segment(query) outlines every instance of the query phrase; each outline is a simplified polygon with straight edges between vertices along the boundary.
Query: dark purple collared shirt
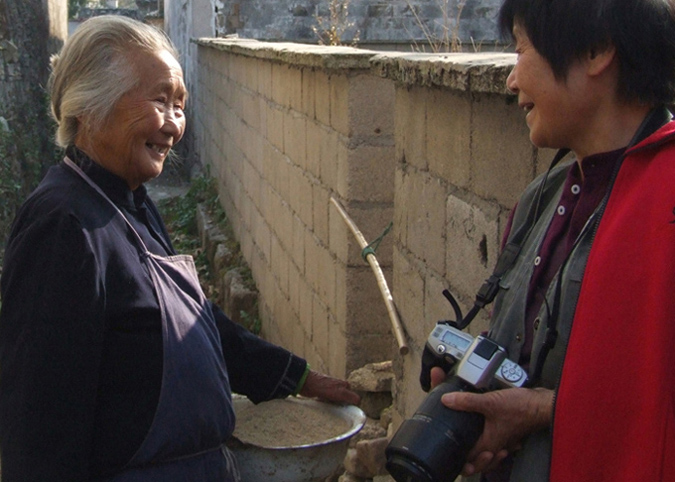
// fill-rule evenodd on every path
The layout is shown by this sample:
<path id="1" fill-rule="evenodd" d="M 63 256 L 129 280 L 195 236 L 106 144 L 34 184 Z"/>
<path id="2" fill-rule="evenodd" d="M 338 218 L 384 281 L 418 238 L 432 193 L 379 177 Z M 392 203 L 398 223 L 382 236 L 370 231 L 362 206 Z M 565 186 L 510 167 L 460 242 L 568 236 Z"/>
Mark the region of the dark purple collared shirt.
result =
<path id="1" fill-rule="evenodd" d="M 535 265 L 529 287 L 525 324 L 525 341 L 520 360 L 521 364 L 529 365 L 535 326 L 538 322 L 537 317 L 542 305 L 546 291 L 561 266 L 570 253 L 578 236 L 606 193 L 615 167 L 625 148 L 614 151 L 593 155 L 582 160 L 583 172 L 577 161 L 569 169 L 561 197 L 558 202 L 556 213 L 552 219 L 535 261 Z"/>

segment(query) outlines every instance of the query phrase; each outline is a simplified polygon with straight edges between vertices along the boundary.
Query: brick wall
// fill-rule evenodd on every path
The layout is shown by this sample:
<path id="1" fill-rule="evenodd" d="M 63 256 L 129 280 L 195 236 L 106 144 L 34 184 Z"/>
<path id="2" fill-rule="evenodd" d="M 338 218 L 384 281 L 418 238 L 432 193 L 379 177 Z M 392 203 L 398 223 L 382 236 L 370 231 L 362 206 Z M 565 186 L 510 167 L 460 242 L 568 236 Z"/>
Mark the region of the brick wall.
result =
<path id="1" fill-rule="evenodd" d="M 395 407 L 398 420 L 413 413 L 424 396 L 418 385 L 420 355 L 429 332 L 437 320 L 452 318 L 452 310 L 440 292 L 449 287 L 467 313 L 476 291 L 493 267 L 510 209 L 527 183 L 547 166 L 553 153 L 532 148 L 523 115 L 513 97 L 505 92 L 505 81 L 515 56 L 495 53 L 431 55 L 371 52 L 344 47 L 332 48 L 239 40 L 205 39 L 199 41 L 197 140 L 201 155 L 221 181 L 221 196 L 261 290 L 264 335 L 308 358 L 315 367 L 340 376 L 368 362 L 393 358 L 396 374 Z M 397 354 L 387 315 L 369 267 L 360 259 L 358 245 L 328 200 L 335 194 L 371 241 L 393 219 L 394 229 L 379 249 L 378 258 L 385 268 L 411 350 L 405 357 Z M 470 329 L 474 335 L 487 327 L 487 313 L 481 313 Z"/>

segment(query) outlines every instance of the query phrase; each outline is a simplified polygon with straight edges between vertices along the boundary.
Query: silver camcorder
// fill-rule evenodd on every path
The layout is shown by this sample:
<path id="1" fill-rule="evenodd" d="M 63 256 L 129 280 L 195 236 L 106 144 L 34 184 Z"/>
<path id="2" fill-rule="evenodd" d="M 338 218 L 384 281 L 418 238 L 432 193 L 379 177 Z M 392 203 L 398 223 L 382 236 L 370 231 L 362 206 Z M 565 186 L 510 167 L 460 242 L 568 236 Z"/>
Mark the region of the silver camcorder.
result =
<path id="1" fill-rule="evenodd" d="M 444 322 L 439 322 L 428 337 L 422 359 L 422 374 L 419 381 L 427 392 L 430 384 L 429 373 L 434 366 L 441 366 L 448 374 L 446 380 L 431 391 L 411 418 L 404 421 L 385 450 L 387 460 L 386 468 L 397 482 L 447 482 L 455 480 L 461 471 L 469 452 L 483 432 L 484 420 L 483 414 L 451 410 L 441 403 L 441 396 L 451 392 L 480 392 L 494 388 L 493 381 L 502 387 L 523 387 L 528 378 L 524 370 L 517 364 L 506 358 L 506 350 L 485 336 L 474 337 Z"/>
<path id="2" fill-rule="evenodd" d="M 445 359 L 451 363 L 458 362 L 455 374 L 478 389 L 488 388 L 493 379 L 504 387 L 523 387 L 527 380 L 527 376 L 524 370 L 517 364 L 507 359 L 505 349 L 482 335 L 477 336 L 476 338 L 449 325 L 439 323 L 429 335 L 426 350 L 437 356 Z"/>

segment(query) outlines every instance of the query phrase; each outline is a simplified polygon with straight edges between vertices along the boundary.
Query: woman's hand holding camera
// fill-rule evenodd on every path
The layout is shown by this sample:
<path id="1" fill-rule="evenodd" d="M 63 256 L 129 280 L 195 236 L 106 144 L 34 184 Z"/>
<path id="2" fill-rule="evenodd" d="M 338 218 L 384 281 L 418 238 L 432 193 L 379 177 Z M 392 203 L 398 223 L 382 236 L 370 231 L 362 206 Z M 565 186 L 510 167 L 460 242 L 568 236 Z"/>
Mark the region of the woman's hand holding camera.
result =
<path id="1" fill-rule="evenodd" d="M 527 435 L 550 425 L 553 412 L 553 391 L 541 388 L 530 389 L 524 388 L 509 388 L 480 394 L 467 392 L 453 392 L 443 395 L 441 401 L 445 406 L 454 410 L 476 412 L 483 414 L 485 418 L 484 431 L 469 455 L 462 472 L 466 477 L 479 472 L 488 472 L 497 468 L 506 457 L 520 448 L 522 441 Z M 435 367 L 431 373 L 432 388 L 445 380 L 446 375 L 442 369 Z"/>

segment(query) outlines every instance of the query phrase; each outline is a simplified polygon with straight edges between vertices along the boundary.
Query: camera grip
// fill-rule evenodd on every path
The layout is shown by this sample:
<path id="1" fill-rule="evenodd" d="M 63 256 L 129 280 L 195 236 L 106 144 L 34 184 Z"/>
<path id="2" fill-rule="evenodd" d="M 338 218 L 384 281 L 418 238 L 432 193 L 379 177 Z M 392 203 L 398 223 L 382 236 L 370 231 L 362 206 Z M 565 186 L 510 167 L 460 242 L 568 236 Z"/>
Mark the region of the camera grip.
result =
<path id="1" fill-rule="evenodd" d="M 419 379 L 421 387 L 425 392 L 429 392 L 431 388 L 431 378 L 430 373 L 432 368 L 437 366 L 443 369 L 446 374 L 450 371 L 454 363 L 447 358 L 436 353 L 426 344 L 422 355 L 420 376 Z"/>

